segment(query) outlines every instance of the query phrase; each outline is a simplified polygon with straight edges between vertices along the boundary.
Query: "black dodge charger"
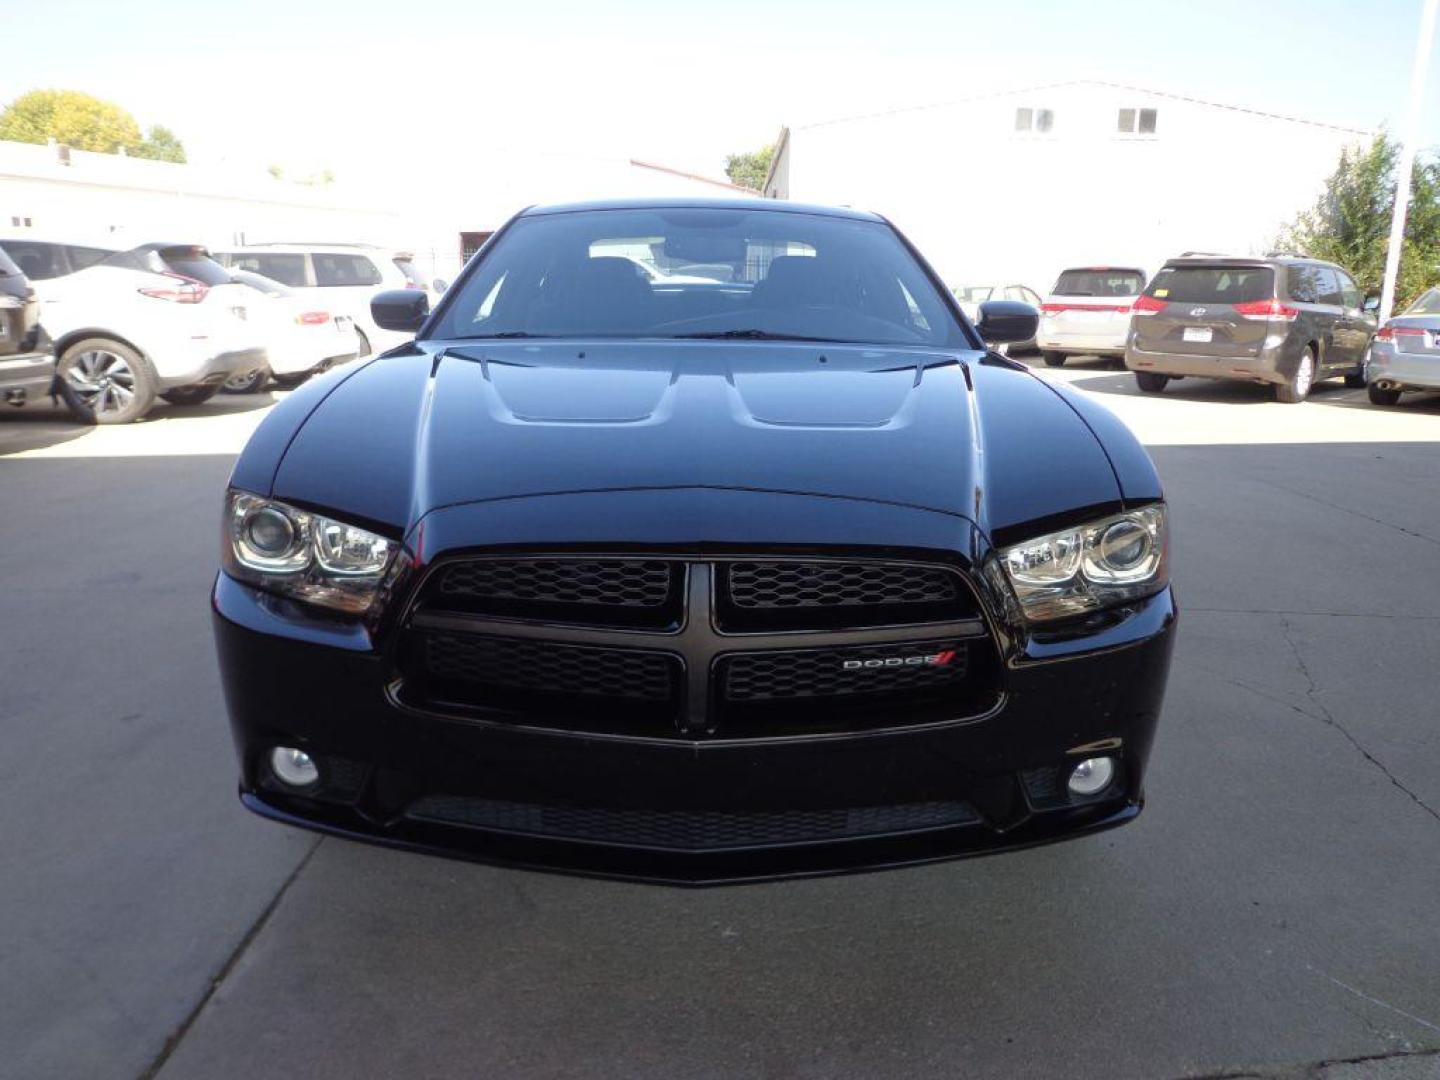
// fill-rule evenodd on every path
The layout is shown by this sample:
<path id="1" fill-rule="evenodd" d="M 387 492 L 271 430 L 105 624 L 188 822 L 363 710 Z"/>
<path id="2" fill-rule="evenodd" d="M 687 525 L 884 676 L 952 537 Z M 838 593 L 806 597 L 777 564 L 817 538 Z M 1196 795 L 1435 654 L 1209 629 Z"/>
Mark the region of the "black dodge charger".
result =
<path id="1" fill-rule="evenodd" d="M 347 837 L 506 864 L 675 883 L 740 881 L 917 863 L 1065 839 L 1123 824 L 1137 817 L 1177 619 L 1169 582 L 1166 508 L 1156 471 L 1136 439 L 1106 410 L 986 349 L 1034 335 L 1034 309 L 996 301 L 971 325 L 925 261 L 886 220 L 869 214 L 765 201 L 649 201 L 530 208 L 497 232 L 431 313 L 423 291 L 380 293 L 372 307 L 381 325 L 416 333 L 413 344 L 308 384 L 268 415 L 237 462 L 226 497 L 213 618 L 246 807 L 266 817 Z"/>

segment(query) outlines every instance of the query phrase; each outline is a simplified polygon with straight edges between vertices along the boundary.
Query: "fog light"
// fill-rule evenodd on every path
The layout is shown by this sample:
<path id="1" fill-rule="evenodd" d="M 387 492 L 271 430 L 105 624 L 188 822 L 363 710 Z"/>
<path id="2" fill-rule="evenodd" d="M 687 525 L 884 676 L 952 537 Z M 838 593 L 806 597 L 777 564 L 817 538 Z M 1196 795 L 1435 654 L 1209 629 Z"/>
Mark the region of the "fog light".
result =
<path id="1" fill-rule="evenodd" d="M 289 787 L 304 788 L 315 784 L 319 779 L 318 767 L 310 756 L 300 749 L 289 747 L 276 747 L 270 753 L 270 767 L 276 778 Z"/>
<path id="2" fill-rule="evenodd" d="M 1094 796 L 1105 790 L 1113 781 L 1116 771 L 1114 759 L 1107 756 L 1084 759 L 1075 766 L 1070 775 L 1067 786 L 1072 795 L 1083 797 Z"/>

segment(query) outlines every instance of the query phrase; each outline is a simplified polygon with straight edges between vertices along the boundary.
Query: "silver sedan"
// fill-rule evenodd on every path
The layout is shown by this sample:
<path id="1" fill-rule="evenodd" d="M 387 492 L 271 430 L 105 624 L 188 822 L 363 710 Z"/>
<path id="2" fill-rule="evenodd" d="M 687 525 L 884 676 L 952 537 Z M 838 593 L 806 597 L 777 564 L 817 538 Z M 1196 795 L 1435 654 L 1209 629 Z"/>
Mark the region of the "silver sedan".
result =
<path id="1" fill-rule="evenodd" d="M 1388 321 L 1375 336 L 1365 363 L 1365 379 L 1370 401 L 1376 405 L 1396 405 L 1402 392 L 1420 390 L 1440 390 L 1440 287 L 1432 287 L 1424 293 L 1400 315 Z"/>

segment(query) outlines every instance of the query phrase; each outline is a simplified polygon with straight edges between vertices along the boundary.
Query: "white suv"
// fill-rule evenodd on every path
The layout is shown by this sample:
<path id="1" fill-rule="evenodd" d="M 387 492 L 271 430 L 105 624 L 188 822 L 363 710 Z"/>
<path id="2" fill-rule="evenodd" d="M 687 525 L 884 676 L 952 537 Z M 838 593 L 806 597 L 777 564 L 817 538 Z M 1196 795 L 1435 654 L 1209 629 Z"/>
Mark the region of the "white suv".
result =
<path id="1" fill-rule="evenodd" d="M 1142 269 L 1123 266 L 1072 267 L 1061 272 L 1053 289 L 1042 304 L 1036 342 L 1048 367 L 1061 367 L 1069 355 L 1091 355 L 1124 359 L 1132 307 L 1146 287 L 1147 275 Z"/>
<path id="2" fill-rule="evenodd" d="M 248 291 L 197 244 L 151 243 L 125 249 L 27 239 L 0 239 L 0 246 L 29 278 L 41 303 L 40 321 L 56 345 L 59 371 L 100 424 L 126 423 L 146 415 L 158 396 L 176 404 L 197 404 L 216 394 L 228 378 L 266 364 L 262 333 L 247 322 Z"/>
<path id="3" fill-rule="evenodd" d="M 253 272 L 278 281 L 327 310 L 353 319 L 362 356 L 402 344 L 414 336 L 382 329 L 375 324 L 370 311 L 370 301 L 376 293 L 392 289 L 413 289 L 430 292 L 414 267 L 409 253 L 363 244 L 277 244 L 257 244 L 218 252 L 213 256 L 225 266 Z"/>

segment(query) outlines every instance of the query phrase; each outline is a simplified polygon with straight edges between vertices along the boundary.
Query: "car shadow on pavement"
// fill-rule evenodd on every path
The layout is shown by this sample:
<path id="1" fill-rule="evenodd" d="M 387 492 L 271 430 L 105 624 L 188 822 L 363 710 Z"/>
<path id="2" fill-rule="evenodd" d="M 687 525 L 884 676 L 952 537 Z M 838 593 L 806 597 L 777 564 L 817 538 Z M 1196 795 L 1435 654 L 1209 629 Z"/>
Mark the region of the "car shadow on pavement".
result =
<path id="1" fill-rule="evenodd" d="M 75 419 L 65 408 L 46 405 L 28 405 L 23 408 L 0 412 L 0 457 L 51 447 L 85 438 L 103 429 Z M 242 414 L 273 406 L 279 400 L 270 392 L 243 395 L 220 395 L 202 404 L 182 406 L 159 400 L 148 415 L 127 426 L 137 428 L 177 419 L 194 419 Z"/>
<path id="2" fill-rule="evenodd" d="M 175 405 L 159 399 L 150 413 L 139 422 L 148 423 L 170 418 L 228 415 L 247 412 L 273 406 L 279 399 L 270 391 L 248 394 L 220 394 L 198 405 Z"/>
<path id="3" fill-rule="evenodd" d="M 0 414 L 0 456 L 48 447 L 83 437 L 92 430 L 91 425 L 76 420 L 62 407 L 28 405 L 21 409 L 13 409 Z"/>

